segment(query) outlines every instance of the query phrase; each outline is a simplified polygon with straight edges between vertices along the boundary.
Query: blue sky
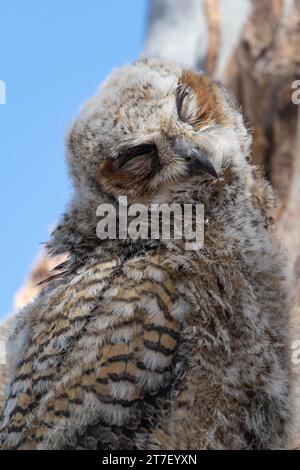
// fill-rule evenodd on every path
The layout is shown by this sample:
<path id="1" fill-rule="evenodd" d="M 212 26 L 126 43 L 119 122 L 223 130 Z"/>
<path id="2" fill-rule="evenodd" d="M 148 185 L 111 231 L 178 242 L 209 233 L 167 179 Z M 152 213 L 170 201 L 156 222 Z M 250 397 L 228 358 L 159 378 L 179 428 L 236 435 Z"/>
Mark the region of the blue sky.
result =
<path id="1" fill-rule="evenodd" d="M 41 248 L 39 244 L 47 240 L 49 229 L 63 210 L 70 193 L 70 185 L 67 177 L 64 159 L 64 135 L 70 121 L 76 114 L 83 101 L 94 93 L 98 85 L 112 69 L 136 58 L 142 52 L 147 11 L 147 0 L 51 0 L 43 1 L 29 0 L 25 2 L 10 0 L 0 4 L 0 79 L 6 83 L 7 93 L 7 104 L 0 106 L 0 150 L 1 174 L 0 197 L 1 224 L 0 239 L 1 260 L 0 277 L 0 318 L 11 310 L 13 295 L 22 283 L 33 261 Z"/>

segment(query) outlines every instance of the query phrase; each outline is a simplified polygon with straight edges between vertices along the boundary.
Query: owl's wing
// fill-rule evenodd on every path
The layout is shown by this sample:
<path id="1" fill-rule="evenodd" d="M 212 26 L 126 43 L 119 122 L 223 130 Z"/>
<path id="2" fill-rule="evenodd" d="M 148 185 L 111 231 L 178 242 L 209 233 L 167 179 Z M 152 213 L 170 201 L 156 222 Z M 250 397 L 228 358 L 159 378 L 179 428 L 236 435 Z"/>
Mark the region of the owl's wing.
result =
<path id="1" fill-rule="evenodd" d="M 47 448 L 90 447 L 99 448 L 130 447 L 132 432 L 150 427 L 155 399 L 161 399 L 171 382 L 175 354 L 179 339 L 181 322 L 188 306 L 175 281 L 176 273 L 164 263 L 163 255 L 153 253 L 140 257 L 136 257 L 122 264 L 115 260 L 104 263 L 97 262 L 82 269 L 73 279 L 33 305 L 28 315 L 30 342 L 17 367 L 5 408 L 1 426 L 2 447 L 15 448 Z"/>

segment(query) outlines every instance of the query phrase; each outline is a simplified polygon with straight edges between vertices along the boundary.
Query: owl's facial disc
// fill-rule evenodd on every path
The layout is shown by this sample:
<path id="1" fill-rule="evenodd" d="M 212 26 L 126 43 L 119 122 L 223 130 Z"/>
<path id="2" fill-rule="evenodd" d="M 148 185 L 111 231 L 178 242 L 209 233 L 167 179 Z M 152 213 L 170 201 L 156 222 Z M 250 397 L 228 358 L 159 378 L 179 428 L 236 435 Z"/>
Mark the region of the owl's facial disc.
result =
<path id="1" fill-rule="evenodd" d="M 130 196 L 136 200 L 156 194 L 160 191 L 164 191 L 169 185 L 173 185 L 177 182 L 181 182 L 202 174 L 208 174 L 214 178 L 218 177 L 216 170 L 206 155 L 192 142 L 188 139 L 176 138 L 164 138 L 161 150 L 156 144 L 147 142 L 122 147 L 114 158 L 105 160 L 100 164 L 97 179 L 98 183 L 104 191 L 115 196 Z"/>
<path id="2" fill-rule="evenodd" d="M 160 193 L 165 194 L 167 190 L 196 176 L 202 181 L 201 175 L 219 178 L 216 169 L 221 169 L 221 144 L 215 141 L 221 133 L 222 128 L 228 124 L 218 86 L 206 76 L 189 71 L 183 71 L 176 82 L 169 83 L 166 91 L 162 86 L 162 82 L 149 83 L 146 87 L 136 90 L 140 93 L 133 94 L 132 87 L 124 86 L 124 94 L 129 97 L 124 103 L 120 96 L 122 106 L 116 110 L 114 121 L 114 140 L 111 146 L 107 145 L 108 151 L 97 169 L 96 180 L 102 191 L 118 196 L 126 195 L 137 201 L 151 197 Z"/>
<path id="3" fill-rule="evenodd" d="M 146 170 L 146 163 L 143 159 L 148 159 L 148 168 L 153 173 L 159 171 L 162 165 L 160 163 L 158 154 L 158 150 L 155 144 L 148 143 L 144 143 L 136 146 L 122 149 L 119 154 L 117 161 L 118 170 L 132 172 L 140 166 Z M 173 151 L 181 158 L 183 158 L 186 168 L 186 172 L 187 176 L 196 176 L 203 173 L 207 173 L 216 178 L 218 177 L 217 173 L 213 165 L 204 154 L 204 153 L 191 144 L 184 141 L 180 141 L 173 145 Z"/>

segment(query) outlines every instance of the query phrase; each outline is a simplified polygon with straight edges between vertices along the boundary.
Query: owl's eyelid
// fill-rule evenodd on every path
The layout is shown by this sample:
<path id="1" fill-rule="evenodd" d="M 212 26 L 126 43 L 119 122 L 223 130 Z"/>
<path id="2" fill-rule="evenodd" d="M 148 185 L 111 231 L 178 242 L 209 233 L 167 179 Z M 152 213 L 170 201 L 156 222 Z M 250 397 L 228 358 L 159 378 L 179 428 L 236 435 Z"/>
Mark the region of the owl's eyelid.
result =
<path id="1" fill-rule="evenodd" d="M 181 111 L 184 99 L 189 93 L 188 88 L 182 84 L 180 83 L 177 88 L 176 95 L 176 105 L 177 113 L 180 120 L 181 118 Z"/>
<path id="2" fill-rule="evenodd" d="M 183 84 L 179 84 L 177 89 L 176 100 L 176 104 L 177 114 L 179 119 L 182 123 L 187 124 L 192 127 L 193 127 L 197 126 L 197 122 L 194 120 L 192 115 L 190 116 L 183 116 L 182 113 L 183 102 L 188 95 L 193 96 L 195 93 L 192 87 Z"/>
<path id="3" fill-rule="evenodd" d="M 132 159 L 139 156 L 144 155 L 151 154 L 149 153 L 157 152 L 157 148 L 155 144 L 145 143 L 144 144 L 140 144 L 130 148 L 123 148 L 120 152 L 118 158 L 118 164 L 119 168 L 121 168 Z"/>

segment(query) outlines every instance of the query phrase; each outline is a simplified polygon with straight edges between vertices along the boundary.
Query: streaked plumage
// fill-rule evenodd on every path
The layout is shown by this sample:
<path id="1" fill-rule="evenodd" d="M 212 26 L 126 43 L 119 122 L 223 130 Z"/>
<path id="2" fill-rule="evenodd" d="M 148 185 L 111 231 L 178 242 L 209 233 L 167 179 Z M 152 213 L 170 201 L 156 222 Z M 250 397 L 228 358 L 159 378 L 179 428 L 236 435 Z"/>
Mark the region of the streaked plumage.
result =
<path id="1" fill-rule="evenodd" d="M 268 212 L 273 202 L 270 188 L 247 162 L 250 140 L 239 112 L 223 88 L 206 77 L 162 60 L 142 59 L 134 64 L 114 72 L 95 97 L 87 102 L 68 134 L 68 159 L 75 190 L 72 202 L 52 236 L 48 249 L 54 254 L 67 253 L 70 258 L 59 267 L 60 273 L 48 282 L 40 296 L 19 314 L 9 347 L 12 370 L 11 383 L 1 422 L 1 447 L 6 448 L 31 449 L 87 448 L 100 449 L 144 449 L 273 448 L 284 447 L 289 419 L 289 376 L 285 348 L 287 329 L 287 314 L 284 269 L 279 249 L 267 230 L 270 222 Z M 96 208 L 102 202 L 115 202 L 118 195 L 126 195 L 131 202 L 203 203 L 205 208 L 205 245 L 200 251 L 186 251 L 185 240 L 114 240 L 101 242 L 96 236 Z M 190 160 L 178 152 L 180 148 L 206 155 L 207 161 L 202 158 L 203 171 L 196 171 Z"/>

